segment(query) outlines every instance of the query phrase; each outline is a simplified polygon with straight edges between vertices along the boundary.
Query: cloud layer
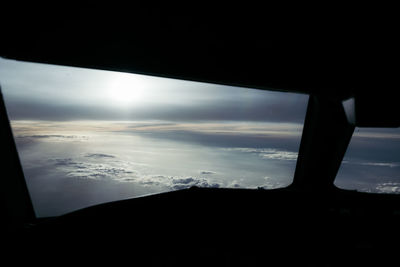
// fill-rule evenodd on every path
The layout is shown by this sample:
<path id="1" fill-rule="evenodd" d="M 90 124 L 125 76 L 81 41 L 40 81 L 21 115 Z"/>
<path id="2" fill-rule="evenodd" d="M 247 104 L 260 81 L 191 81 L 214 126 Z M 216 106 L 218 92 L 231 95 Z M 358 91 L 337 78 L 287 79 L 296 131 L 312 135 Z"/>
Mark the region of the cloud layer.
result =
<path id="1" fill-rule="evenodd" d="M 400 193 L 400 183 L 398 182 L 387 182 L 383 183 L 379 183 L 376 187 L 376 192 L 381 193 Z"/>
<path id="2" fill-rule="evenodd" d="M 106 154 L 98 153 L 88 153 L 90 154 L 86 154 L 85 157 L 94 158 L 98 159 L 99 158 L 115 158 L 115 156 Z"/>
<path id="3" fill-rule="evenodd" d="M 362 165 L 372 166 L 385 167 L 395 168 L 396 167 L 400 167 L 400 163 L 398 162 L 368 162 L 364 163 L 359 163 Z"/>
<path id="4" fill-rule="evenodd" d="M 34 135 L 17 135 L 16 138 L 19 139 L 46 139 L 52 141 L 64 141 L 73 140 L 78 141 L 83 140 L 87 140 L 88 138 L 87 136 L 79 135 L 69 135 L 51 134 L 38 134 Z"/>
<path id="5" fill-rule="evenodd" d="M 59 122 L 37 121 L 14 121 L 12 125 L 20 149 L 24 145 L 33 156 L 30 163 L 31 167 L 37 159 L 49 155 L 43 172 L 49 172 L 52 176 L 68 178 L 70 183 L 100 183 L 117 184 L 126 188 L 131 187 L 137 189 L 135 196 L 151 193 L 183 189 L 195 186 L 201 187 L 260 188 L 270 189 L 286 186 L 292 177 L 298 154 L 296 150 L 299 146 L 301 130 L 297 124 L 284 123 L 246 122 L 211 122 L 131 121 L 77 121 Z M 383 153 L 355 153 L 347 156 L 343 163 L 347 174 L 343 188 L 353 188 L 363 191 L 383 193 L 400 193 L 400 185 L 397 181 L 400 162 L 387 151 L 397 150 L 391 147 Z M 41 149 L 45 153 L 39 157 L 33 155 L 34 149 Z M 128 143 L 132 150 L 126 149 Z"/>
<path id="6" fill-rule="evenodd" d="M 150 186 L 164 188 L 168 190 L 178 190 L 193 187 L 191 186 L 206 187 L 211 187 L 216 188 L 221 187 L 221 184 L 215 182 L 211 182 L 209 179 L 201 177 L 176 177 L 161 175 L 151 175 L 141 173 L 134 169 L 134 164 L 119 160 L 116 156 L 100 153 L 90 153 L 92 154 L 87 154 L 80 158 L 63 158 L 49 159 L 49 162 L 60 172 L 71 178 L 89 179 L 104 180 L 104 179 L 111 180 L 118 182 L 134 182 L 144 186 Z M 208 171 L 201 171 L 200 174 L 208 176 L 214 174 L 214 172 Z M 89 158 L 99 160 L 97 163 L 85 161 L 84 158 Z"/>
<path id="7" fill-rule="evenodd" d="M 57 168 L 57 170 L 63 173 L 68 177 L 80 178 L 89 179 L 102 179 L 106 178 L 115 179 L 122 179 L 127 176 L 135 174 L 130 170 L 118 166 L 118 162 L 103 162 L 95 163 L 84 161 L 80 159 L 64 158 L 57 158 L 55 159 L 49 159 L 49 162 L 53 163 L 53 166 Z M 114 158 L 114 156 L 102 154 L 102 158 Z"/>
<path id="8" fill-rule="evenodd" d="M 233 151 L 237 151 L 245 153 L 250 153 L 259 155 L 261 158 L 266 159 L 277 160 L 281 160 L 296 161 L 297 159 L 298 153 L 284 150 L 281 150 L 269 148 L 230 148 L 227 150 Z"/>

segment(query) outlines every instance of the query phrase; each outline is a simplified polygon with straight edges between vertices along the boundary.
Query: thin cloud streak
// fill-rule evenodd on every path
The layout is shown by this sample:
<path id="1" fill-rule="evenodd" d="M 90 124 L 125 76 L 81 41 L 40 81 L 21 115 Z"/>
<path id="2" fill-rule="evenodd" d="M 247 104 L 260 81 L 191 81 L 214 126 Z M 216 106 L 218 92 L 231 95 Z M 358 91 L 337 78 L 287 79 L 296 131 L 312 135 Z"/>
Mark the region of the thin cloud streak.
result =
<path id="1" fill-rule="evenodd" d="M 296 161 L 297 159 L 298 153 L 296 152 L 281 150 L 265 148 L 230 148 L 226 150 L 235 151 L 237 151 L 246 153 L 250 153 L 259 155 L 261 158 L 266 159 L 279 160 L 283 160 Z"/>
<path id="2" fill-rule="evenodd" d="M 205 121 L 196 123 L 178 122 L 142 122 L 126 121 L 122 122 L 106 121 L 69 121 L 63 122 L 41 121 L 35 121 L 13 120 L 11 123 L 16 137 L 45 138 L 75 138 L 82 137 L 82 135 L 75 135 L 72 133 L 102 133 L 106 132 L 137 133 L 176 132 L 190 132 L 217 135 L 239 135 L 262 136 L 297 136 L 301 135 L 302 127 L 298 124 L 285 123 L 239 122 L 211 122 Z M 64 132 L 69 134 L 54 134 L 55 129 L 60 133 Z"/>

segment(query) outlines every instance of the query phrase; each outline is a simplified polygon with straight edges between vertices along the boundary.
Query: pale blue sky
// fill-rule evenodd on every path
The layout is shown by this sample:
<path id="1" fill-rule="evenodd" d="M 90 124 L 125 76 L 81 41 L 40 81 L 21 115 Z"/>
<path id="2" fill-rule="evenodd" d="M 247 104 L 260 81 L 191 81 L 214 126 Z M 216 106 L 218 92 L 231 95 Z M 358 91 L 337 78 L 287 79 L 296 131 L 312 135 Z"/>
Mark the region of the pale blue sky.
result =
<path id="1" fill-rule="evenodd" d="M 17 62 L 0 58 L 0 82 L 3 92 L 7 99 L 11 119 L 77 120 L 87 119 L 106 120 L 156 120 L 234 120 L 287 122 L 302 123 L 308 97 L 304 95 L 265 91 L 228 86 L 186 81 L 132 74 L 38 64 Z"/>

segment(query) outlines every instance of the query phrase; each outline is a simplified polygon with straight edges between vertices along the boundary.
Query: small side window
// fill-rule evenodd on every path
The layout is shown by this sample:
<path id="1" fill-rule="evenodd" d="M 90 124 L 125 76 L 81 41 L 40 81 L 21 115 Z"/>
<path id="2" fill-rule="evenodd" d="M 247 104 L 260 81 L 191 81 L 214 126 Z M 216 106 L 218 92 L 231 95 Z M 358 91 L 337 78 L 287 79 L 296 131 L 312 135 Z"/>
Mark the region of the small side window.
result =
<path id="1" fill-rule="evenodd" d="M 335 181 L 335 185 L 341 188 L 348 189 L 353 189 L 364 192 L 383 193 L 400 193 L 400 128 L 356 128 L 355 132 L 353 136 Z"/>

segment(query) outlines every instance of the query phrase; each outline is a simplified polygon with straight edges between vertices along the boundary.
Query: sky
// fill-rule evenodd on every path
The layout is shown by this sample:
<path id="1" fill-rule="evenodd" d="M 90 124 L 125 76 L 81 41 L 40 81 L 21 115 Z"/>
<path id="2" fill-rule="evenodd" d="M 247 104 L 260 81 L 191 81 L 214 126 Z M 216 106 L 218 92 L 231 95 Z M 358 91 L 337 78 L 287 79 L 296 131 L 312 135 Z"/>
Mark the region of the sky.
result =
<path id="1" fill-rule="evenodd" d="M 27 183 L 37 216 L 54 216 L 99 203 L 198 186 L 203 187 L 252 188 L 277 188 L 289 185 L 293 178 L 308 99 L 307 95 L 260 90 L 114 72 L 19 62 L 0 58 L 0 83 Z M 337 186 L 369 192 L 400 193 L 400 133 L 398 129 L 357 129 L 335 181 Z"/>

